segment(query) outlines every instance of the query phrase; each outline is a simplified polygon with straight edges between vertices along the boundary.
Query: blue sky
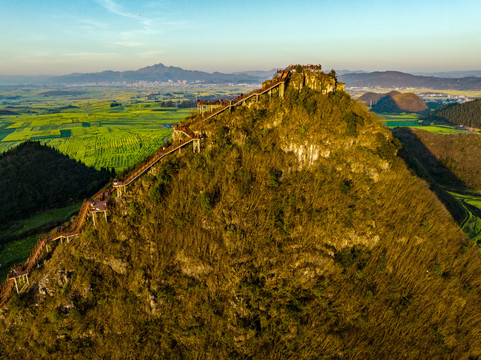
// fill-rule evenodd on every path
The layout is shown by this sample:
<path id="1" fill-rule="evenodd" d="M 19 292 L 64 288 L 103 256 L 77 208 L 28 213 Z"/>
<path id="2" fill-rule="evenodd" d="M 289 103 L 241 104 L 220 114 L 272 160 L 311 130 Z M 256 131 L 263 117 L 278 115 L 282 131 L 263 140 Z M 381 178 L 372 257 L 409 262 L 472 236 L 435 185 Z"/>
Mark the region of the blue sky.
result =
<path id="1" fill-rule="evenodd" d="M 206 1 L 166 0 L 152 1 L 130 0 L 0 0 L 0 74 L 59 74 L 113 70 L 133 70 L 158 63 L 192 69 L 227 72 L 284 67 L 292 63 L 310 63 L 323 64 L 324 68 L 377 70 L 432 71 L 481 69 L 481 0 L 429 0 L 380 1 L 346 0 L 291 1 L 277 0 Z"/>

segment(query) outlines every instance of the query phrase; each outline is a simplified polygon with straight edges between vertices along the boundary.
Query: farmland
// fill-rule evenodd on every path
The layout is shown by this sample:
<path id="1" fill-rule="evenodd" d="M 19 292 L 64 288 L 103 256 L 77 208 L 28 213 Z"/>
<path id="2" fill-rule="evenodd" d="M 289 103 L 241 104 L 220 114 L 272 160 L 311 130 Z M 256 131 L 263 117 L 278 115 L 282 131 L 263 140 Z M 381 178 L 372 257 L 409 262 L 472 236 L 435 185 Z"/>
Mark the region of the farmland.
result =
<path id="1" fill-rule="evenodd" d="M 62 152 L 73 158 L 98 169 L 103 168 L 114 169 L 119 172 L 140 161 L 158 149 L 169 137 L 172 132 L 172 126 L 195 111 L 194 105 L 197 98 L 219 98 L 233 96 L 250 89 L 239 87 L 217 87 L 193 89 L 170 89 L 160 91 L 118 88 L 86 88 L 73 91 L 29 88 L 0 90 L 0 154 L 26 140 L 37 140 Z"/>
<path id="2" fill-rule="evenodd" d="M 407 126 L 411 127 L 414 126 L 420 126 L 422 122 L 422 118 L 419 114 L 413 113 L 392 114 L 384 113 L 377 113 L 381 118 L 381 123 L 388 127 Z"/>
<path id="3" fill-rule="evenodd" d="M 465 130 L 462 130 L 458 127 L 453 125 L 430 122 L 425 121 L 423 116 L 415 113 L 387 114 L 389 113 L 376 113 L 380 118 L 380 122 L 384 125 L 389 128 L 402 127 L 418 127 L 422 129 L 433 133 L 442 134 L 446 134 L 469 133 Z"/>

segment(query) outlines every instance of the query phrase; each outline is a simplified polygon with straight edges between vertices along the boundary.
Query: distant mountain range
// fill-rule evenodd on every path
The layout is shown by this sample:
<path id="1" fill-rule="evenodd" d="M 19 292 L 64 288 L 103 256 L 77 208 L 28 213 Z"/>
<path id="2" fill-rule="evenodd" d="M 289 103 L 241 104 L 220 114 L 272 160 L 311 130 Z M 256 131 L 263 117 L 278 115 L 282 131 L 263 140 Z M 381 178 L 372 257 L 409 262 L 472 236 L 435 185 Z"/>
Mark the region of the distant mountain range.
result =
<path id="1" fill-rule="evenodd" d="M 481 70 L 468 70 L 464 71 L 457 71 L 435 72 L 414 72 L 413 75 L 430 76 L 440 77 L 445 78 L 453 78 L 474 77 L 481 77 Z"/>
<path id="2" fill-rule="evenodd" d="M 233 74 L 227 74 L 218 72 L 210 73 L 200 71 L 186 70 L 179 67 L 167 66 L 160 64 L 145 67 L 134 71 L 105 71 L 97 73 L 75 74 L 60 76 L 51 79 L 49 83 L 56 84 L 81 84 L 104 83 L 135 82 L 140 81 L 153 82 L 182 81 L 212 83 L 259 83 L 259 77 L 243 73 Z"/>
<path id="3" fill-rule="evenodd" d="M 441 90 L 453 89 L 460 90 L 481 90 L 481 77 L 447 78 L 443 78 L 431 76 L 418 76 L 396 71 L 383 71 L 385 72 L 355 73 L 345 74 L 339 76 L 339 80 L 346 83 L 346 87 L 368 87 L 373 88 L 377 87 L 384 88 L 427 88 Z"/>
<path id="4" fill-rule="evenodd" d="M 217 72 L 211 73 L 193 70 L 186 70 L 180 67 L 168 66 L 159 63 L 136 70 L 126 71 L 113 71 L 109 70 L 95 73 L 77 73 L 59 76 L 16 76 L 0 75 L 0 85 L 6 86 L 11 85 L 47 85 L 51 86 L 64 85 L 81 85 L 127 83 L 132 83 L 140 81 L 152 82 L 183 81 L 215 84 L 234 83 L 247 83 L 258 84 L 272 77 L 277 69 L 237 72 L 229 74 Z M 395 89 L 396 88 L 428 88 L 440 90 L 448 89 L 467 90 L 481 90 L 481 70 L 439 73 L 435 74 L 445 74 L 445 77 L 416 75 L 395 71 L 372 72 L 368 73 L 361 70 L 354 71 L 346 70 L 337 70 L 339 81 L 345 82 L 348 87 L 378 87 Z M 456 75 L 460 77 L 452 77 Z"/>
<path id="5" fill-rule="evenodd" d="M 218 84 L 227 83 L 249 83 L 258 84 L 267 79 L 272 77 L 276 70 L 262 71 L 254 71 L 240 72 L 229 74 L 217 72 L 211 73 L 193 70 L 186 70 L 180 67 L 168 66 L 161 64 L 157 64 L 136 70 L 128 71 L 113 71 L 109 70 L 95 73 L 75 73 L 67 75 L 57 76 L 18 76 L 0 75 L 0 85 L 72 85 L 118 83 L 131 83 L 140 81 L 153 82 L 182 81 Z"/>

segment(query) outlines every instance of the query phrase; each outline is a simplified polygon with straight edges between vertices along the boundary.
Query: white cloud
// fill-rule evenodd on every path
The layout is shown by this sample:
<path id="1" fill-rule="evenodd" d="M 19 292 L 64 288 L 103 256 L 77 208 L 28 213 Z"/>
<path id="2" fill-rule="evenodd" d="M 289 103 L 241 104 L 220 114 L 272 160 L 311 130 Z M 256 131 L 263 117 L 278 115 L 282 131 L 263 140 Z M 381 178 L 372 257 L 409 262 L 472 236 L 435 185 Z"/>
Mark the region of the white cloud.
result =
<path id="1" fill-rule="evenodd" d="M 129 18 L 138 19 L 139 16 L 129 12 L 125 11 L 122 6 L 118 4 L 112 0 L 95 0 L 97 3 L 106 9 L 113 14 Z"/>

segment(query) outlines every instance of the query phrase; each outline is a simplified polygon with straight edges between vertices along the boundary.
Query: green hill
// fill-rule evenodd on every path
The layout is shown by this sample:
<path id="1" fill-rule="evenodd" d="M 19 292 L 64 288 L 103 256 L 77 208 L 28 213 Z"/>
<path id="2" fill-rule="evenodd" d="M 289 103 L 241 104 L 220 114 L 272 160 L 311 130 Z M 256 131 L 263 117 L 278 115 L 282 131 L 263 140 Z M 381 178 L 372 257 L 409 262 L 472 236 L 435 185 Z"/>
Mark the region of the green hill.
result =
<path id="1" fill-rule="evenodd" d="M 481 253 L 468 239 L 424 181 L 413 175 L 396 155 L 400 145 L 366 108 L 341 91 L 324 94 L 304 86 L 303 74 L 294 73 L 290 81 L 303 90 L 288 86 L 283 100 L 272 93 L 190 128 L 203 135 L 201 154 L 188 151 L 161 164 L 128 188 L 109 208 L 109 222 L 95 227 L 90 223 L 76 241 L 59 246 L 42 268 L 32 273 L 30 292 L 10 299 L 0 319 L 0 351 L 6 358 L 183 359 L 207 358 L 252 359 L 409 359 L 474 358 L 481 357 L 479 309 L 481 298 Z"/>
<path id="2" fill-rule="evenodd" d="M 360 95 L 359 100 L 368 106 L 372 106 L 376 104 L 384 95 L 383 94 L 379 94 L 372 92 L 366 92 L 368 93 L 364 93 L 361 97 Z"/>
<path id="3" fill-rule="evenodd" d="M 388 93 L 383 96 L 376 102 L 372 106 L 372 110 L 378 113 L 401 113 L 405 112 L 412 113 L 421 113 L 425 112 L 428 108 L 426 104 L 414 93 L 400 93 L 396 91 L 393 91 Z"/>
<path id="4" fill-rule="evenodd" d="M 477 99 L 475 100 L 461 104 L 451 104 L 445 105 L 437 109 L 431 114 L 431 118 L 438 120 L 442 120 L 447 121 L 453 124 L 462 125 L 469 127 L 481 128 L 481 99 Z"/>
<path id="5" fill-rule="evenodd" d="M 402 141 L 404 146 L 408 148 L 412 153 L 419 157 L 424 157 L 422 161 L 436 181 L 446 187 L 462 191 L 469 187 L 477 190 L 481 190 L 481 164 L 479 160 L 481 157 L 481 136 L 477 134 L 439 134 L 414 128 L 410 129 L 397 128 L 392 130 L 398 138 L 406 136 L 406 142 Z M 412 143 L 407 143 L 409 137 Z"/>
<path id="6" fill-rule="evenodd" d="M 0 209 L 0 223 L 4 224 L 10 220 L 23 219 L 28 217 L 33 213 L 53 208 L 60 208 L 81 200 L 97 190 L 108 181 L 111 175 L 108 171 L 98 171 L 72 159 L 51 148 L 44 146 L 37 142 L 24 142 L 18 146 L 0 155 L 0 201 L 2 205 Z"/>

